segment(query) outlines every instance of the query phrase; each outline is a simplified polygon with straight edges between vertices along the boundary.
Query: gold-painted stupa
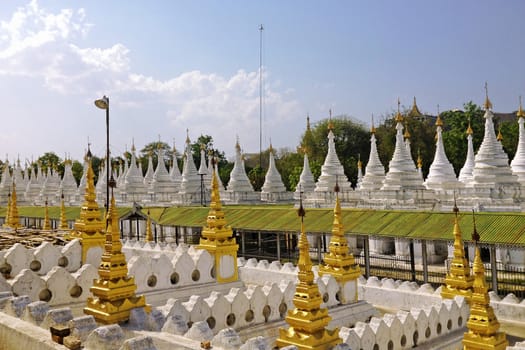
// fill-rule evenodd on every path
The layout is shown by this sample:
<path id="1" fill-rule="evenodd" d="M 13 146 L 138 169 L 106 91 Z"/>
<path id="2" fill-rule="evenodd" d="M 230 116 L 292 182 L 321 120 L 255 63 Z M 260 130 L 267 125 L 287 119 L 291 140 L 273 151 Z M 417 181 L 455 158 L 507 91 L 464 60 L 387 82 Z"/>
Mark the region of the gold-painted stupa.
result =
<path id="1" fill-rule="evenodd" d="M 97 322 L 104 324 L 112 324 L 128 320 L 131 310 L 135 308 L 144 307 L 148 313 L 151 306 L 146 305 L 145 296 L 136 296 L 135 292 L 137 288 L 134 277 L 128 275 L 128 270 L 125 255 L 121 252 L 122 246 L 120 239 L 119 222 L 118 213 L 115 204 L 114 196 L 112 195 L 110 208 L 107 215 L 108 227 L 106 231 L 104 249 L 98 271 L 99 277 L 90 289 L 94 296 L 88 298 L 87 305 L 84 309 L 84 313 L 93 316 Z"/>
<path id="2" fill-rule="evenodd" d="M 44 216 L 44 221 L 42 229 L 46 231 L 50 231 L 51 230 L 51 226 L 48 207 L 48 202 L 46 199 L 45 203 Z"/>
<path id="3" fill-rule="evenodd" d="M 470 315 L 467 324 L 468 331 L 464 334 L 463 341 L 464 350 L 502 350 L 507 348 L 508 342 L 506 338 L 506 333 L 498 331 L 500 326 L 493 309 L 490 305 L 490 298 L 488 294 L 488 288 L 485 276 L 485 269 L 482 261 L 478 244 L 479 237 L 474 226 L 473 238 L 476 243 L 475 250 L 475 256 L 473 266 L 473 272 L 475 276 L 473 286 L 473 290 L 470 305 Z"/>
<path id="4" fill-rule="evenodd" d="M 12 192 L 10 196 L 7 210 L 8 212 L 8 217 L 6 223 L 8 224 L 5 226 L 16 229 L 21 227 L 18 209 L 17 204 L 17 199 L 16 186 L 14 181 L 13 180 L 12 187 Z"/>
<path id="5" fill-rule="evenodd" d="M 329 252 L 324 257 L 324 264 L 319 265 L 319 276 L 326 274 L 332 275 L 336 280 L 340 286 L 341 292 L 339 296 L 341 304 L 357 301 L 357 279 L 361 274 L 359 265 L 356 263 L 345 236 L 342 221 L 342 215 L 339 197 L 338 193 L 339 189 L 336 184 L 336 199 L 334 211 L 334 218 L 332 230 L 332 234 L 329 245 Z M 355 294 L 348 300 L 342 291 L 346 290 L 345 285 L 353 282 Z"/>
<path id="6" fill-rule="evenodd" d="M 87 168 L 86 177 L 86 187 L 84 199 L 80 212 L 80 217 L 75 221 L 74 228 L 69 234 L 68 238 L 73 239 L 77 238 L 81 241 L 82 249 L 82 263 L 86 263 L 87 251 L 93 247 L 104 247 L 105 241 L 104 222 L 101 218 L 101 213 L 98 205 L 96 201 L 96 197 L 94 181 L 94 175 L 91 162 L 91 153 L 89 148 L 86 157 Z"/>
<path id="7" fill-rule="evenodd" d="M 233 236 L 232 228 L 227 224 L 221 203 L 218 182 L 215 172 L 215 168 L 213 165 L 212 179 L 211 200 L 209 213 L 208 213 L 206 226 L 203 227 L 199 244 L 197 248 L 206 250 L 214 257 L 216 278 L 219 283 L 226 283 L 238 280 L 237 254 L 238 250 L 238 244 L 236 244 L 236 240 Z"/>
<path id="8" fill-rule="evenodd" d="M 474 277 L 470 273 L 470 268 L 469 263 L 465 256 L 464 246 L 461 232 L 459 224 L 458 214 L 459 210 L 455 204 L 454 209 L 455 216 L 454 221 L 454 228 L 453 232 L 454 236 L 454 246 L 453 259 L 451 260 L 449 272 L 447 274 L 441 292 L 442 298 L 452 299 L 456 296 L 463 296 L 468 301 L 470 301 L 474 279 Z"/>
<path id="9" fill-rule="evenodd" d="M 413 104 L 411 109 L 408 114 L 409 117 L 414 118 L 422 118 L 423 116 L 418 107 L 416 101 L 416 97 L 414 96 L 413 100 Z"/>
<path id="10" fill-rule="evenodd" d="M 64 199 L 64 195 L 62 193 L 61 198 L 60 218 L 60 224 L 59 229 L 65 231 L 65 230 L 69 230 L 68 222 L 67 221 L 65 205 Z"/>
<path id="11" fill-rule="evenodd" d="M 326 350 L 330 349 L 341 342 L 338 329 L 328 330 L 326 328 L 331 319 L 326 308 L 321 308 L 322 299 L 317 285 L 314 281 L 314 275 L 312 269 L 312 263 L 309 254 L 309 246 L 305 231 L 304 222 L 304 218 L 305 212 L 303 208 L 301 200 L 298 212 L 301 219 L 301 232 L 298 247 L 299 245 L 298 275 L 299 283 L 297 284 L 293 302 L 296 308 L 288 311 L 286 318 L 289 328 L 280 328 L 276 345 L 280 348 L 292 345 L 297 347 L 300 350 Z"/>
<path id="12" fill-rule="evenodd" d="M 147 215 L 146 226 L 146 230 L 145 241 L 148 242 L 153 242 L 154 240 L 153 233 L 152 235 L 151 223 L 150 212 L 148 209 Z"/>

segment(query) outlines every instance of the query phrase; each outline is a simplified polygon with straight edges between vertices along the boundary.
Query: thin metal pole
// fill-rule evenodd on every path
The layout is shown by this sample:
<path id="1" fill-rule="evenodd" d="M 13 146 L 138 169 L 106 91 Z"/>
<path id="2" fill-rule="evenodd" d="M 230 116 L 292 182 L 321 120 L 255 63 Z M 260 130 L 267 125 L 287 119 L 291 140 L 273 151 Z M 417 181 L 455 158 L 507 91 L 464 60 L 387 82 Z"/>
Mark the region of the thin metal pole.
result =
<path id="1" fill-rule="evenodd" d="M 428 283 L 428 263 L 427 258 L 428 260 L 427 253 L 427 249 L 426 240 L 422 240 L 421 242 L 422 254 L 423 275 L 423 281 L 424 283 Z"/>
<path id="2" fill-rule="evenodd" d="M 368 236 L 364 236 L 363 247 L 364 251 L 365 265 L 365 277 L 368 279 L 370 276 L 370 255 L 369 242 L 369 238 Z"/>
<path id="3" fill-rule="evenodd" d="M 492 285 L 492 289 L 497 295 L 498 291 L 498 285 L 497 266 L 496 251 L 496 247 L 493 243 L 493 245 L 490 245 L 490 261 L 491 267 Z"/>
<path id="4" fill-rule="evenodd" d="M 262 170 L 262 110 L 263 106 L 262 101 L 262 48 L 263 42 L 262 44 L 263 36 L 263 25 L 261 24 L 259 28 L 260 32 L 260 57 L 259 78 L 260 98 L 259 125 L 260 123 L 259 143 L 260 149 L 259 162 L 259 166 Z"/>
<path id="5" fill-rule="evenodd" d="M 106 160 L 106 214 L 109 209 L 109 192 L 110 172 L 110 149 L 109 134 L 110 136 L 109 129 L 109 97 L 107 97 L 106 119 L 106 139 L 107 137 Z"/>

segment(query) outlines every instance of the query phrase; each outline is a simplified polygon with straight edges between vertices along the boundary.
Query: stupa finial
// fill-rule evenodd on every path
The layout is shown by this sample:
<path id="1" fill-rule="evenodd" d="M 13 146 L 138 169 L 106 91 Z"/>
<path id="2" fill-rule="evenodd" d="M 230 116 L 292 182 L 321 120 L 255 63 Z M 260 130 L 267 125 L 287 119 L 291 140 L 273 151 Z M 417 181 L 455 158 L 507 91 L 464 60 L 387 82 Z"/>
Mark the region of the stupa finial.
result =
<path id="1" fill-rule="evenodd" d="M 395 116 L 395 121 L 398 123 L 402 123 L 403 121 L 403 117 L 400 111 L 400 100 L 398 96 L 397 103 L 397 112 Z"/>
<path id="2" fill-rule="evenodd" d="M 520 94 L 519 99 L 519 108 L 516 114 L 518 118 L 523 117 L 521 118 L 525 118 L 525 113 L 522 108 L 522 97 Z"/>
<path id="3" fill-rule="evenodd" d="M 333 130 L 332 114 L 332 110 L 330 108 L 329 110 L 329 119 L 328 128 L 329 130 Z"/>
<path id="4" fill-rule="evenodd" d="M 485 94 L 486 92 L 485 100 L 483 106 L 485 110 L 490 110 L 494 107 L 493 106 L 488 96 L 488 84 L 489 83 L 485 82 Z"/>

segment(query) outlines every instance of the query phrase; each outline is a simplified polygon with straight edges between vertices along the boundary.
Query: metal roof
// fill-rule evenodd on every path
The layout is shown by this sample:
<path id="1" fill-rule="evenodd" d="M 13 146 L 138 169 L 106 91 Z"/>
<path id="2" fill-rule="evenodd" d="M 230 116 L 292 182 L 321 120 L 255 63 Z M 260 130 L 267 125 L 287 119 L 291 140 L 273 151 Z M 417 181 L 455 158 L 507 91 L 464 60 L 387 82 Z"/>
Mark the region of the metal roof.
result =
<path id="1" fill-rule="evenodd" d="M 448 240 L 453 239 L 454 212 L 395 211 L 342 208 L 343 227 L 347 234 L 354 234 L 415 239 Z M 300 221 L 297 215 L 297 210 L 291 206 L 223 206 L 227 222 L 235 229 L 243 230 L 298 232 L 300 228 Z M 480 212 L 475 214 L 476 225 L 482 242 L 486 243 L 516 245 L 525 245 L 525 213 L 502 213 Z M 149 209 L 152 220 L 161 225 L 198 227 L 206 224 L 209 207 L 153 207 L 141 209 L 144 213 Z M 305 219 L 306 232 L 319 233 L 331 233 L 333 221 L 333 209 L 307 209 Z M 470 240 L 473 228 L 472 213 L 458 213 L 463 240 Z M 24 217 L 44 217 L 44 207 L 19 207 L 19 216 Z M 73 220 L 79 217 L 80 207 L 66 207 L 67 220 Z M 60 207 L 49 207 L 50 218 L 58 219 L 60 215 Z M 131 208 L 118 208 L 120 217 L 124 217 L 130 212 Z M 5 216 L 5 207 L 0 209 L 0 216 Z"/>

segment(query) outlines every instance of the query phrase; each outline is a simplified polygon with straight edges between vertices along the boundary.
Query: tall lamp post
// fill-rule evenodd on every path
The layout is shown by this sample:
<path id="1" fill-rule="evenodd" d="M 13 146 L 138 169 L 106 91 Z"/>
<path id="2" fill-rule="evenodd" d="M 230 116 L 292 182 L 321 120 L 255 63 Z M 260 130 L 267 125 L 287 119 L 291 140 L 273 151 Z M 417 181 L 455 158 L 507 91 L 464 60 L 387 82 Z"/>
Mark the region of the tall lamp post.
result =
<path id="1" fill-rule="evenodd" d="M 105 95 L 100 99 L 95 100 L 94 102 L 97 107 L 106 111 L 106 171 L 106 199 L 105 203 L 106 209 L 106 213 L 109 209 L 109 190 L 110 186 L 113 187 L 115 182 L 111 174 L 111 179 L 110 177 L 110 170 L 111 164 L 110 159 L 109 136 L 109 98 Z"/>

